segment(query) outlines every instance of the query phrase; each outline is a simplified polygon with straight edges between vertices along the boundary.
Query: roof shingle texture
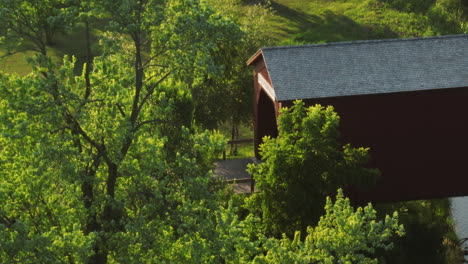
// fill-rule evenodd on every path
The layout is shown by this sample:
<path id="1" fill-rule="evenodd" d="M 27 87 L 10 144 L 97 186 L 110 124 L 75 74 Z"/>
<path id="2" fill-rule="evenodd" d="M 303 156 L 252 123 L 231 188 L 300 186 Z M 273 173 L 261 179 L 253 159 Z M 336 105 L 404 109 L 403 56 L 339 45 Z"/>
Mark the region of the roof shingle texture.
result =
<path id="1" fill-rule="evenodd" d="M 468 86 L 468 35 L 453 35 L 448 36 L 421 38 L 347 42 L 324 44 L 261 48 L 262 52 L 278 101 L 301 99 L 402 92 L 447 88 L 464 87 Z"/>

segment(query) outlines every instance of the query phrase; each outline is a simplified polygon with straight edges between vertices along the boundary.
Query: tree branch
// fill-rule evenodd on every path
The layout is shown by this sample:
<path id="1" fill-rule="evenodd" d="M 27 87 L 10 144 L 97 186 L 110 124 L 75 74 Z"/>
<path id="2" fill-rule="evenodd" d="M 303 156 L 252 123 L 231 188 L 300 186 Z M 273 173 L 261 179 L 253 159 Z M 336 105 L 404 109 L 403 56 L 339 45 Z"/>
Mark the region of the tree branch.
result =
<path id="1" fill-rule="evenodd" d="M 107 164 L 111 164 L 113 162 L 112 161 L 108 155 L 107 151 L 106 150 L 104 142 L 100 144 L 91 138 L 82 128 L 79 123 L 73 115 L 66 108 L 65 112 L 66 118 L 66 122 L 71 126 L 70 129 L 82 136 L 84 140 L 93 146 L 104 159 Z"/>
<path id="2" fill-rule="evenodd" d="M 158 52 L 149 58 L 148 59 L 142 66 L 144 68 L 153 60 L 159 56 L 161 55 L 168 50 L 170 49 L 163 49 L 159 52 Z"/>
<path id="3" fill-rule="evenodd" d="M 149 65 L 144 65 L 143 68 L 155 67 L 166 68 L 166 69 L 170 67 L 168 65 L 154 64 L 147 64 Z"/>
<path id="4" fill-rule="evenodd" d="M 135 132 L 144 125 L 157 122 L 162 120 L 158 118 L 154 119 L 148 120 L 138 123 L 134 129 L 133 128 L 133 132 Z"/>
<path id="5" fill-rule="evenodd" d="M 0 56 L 0 59 L 7 58 L 5 57 L 11 56 L 15 54 L 28 51 L 28 49 L 23 49 L 19 50 L 16 50 L 12 52 L 10 51 L 6 52 L 4 55 Z M 36 51 L 38 50 L 33 50 Z"/>
<path id="6" fill-rule="evenodd" d="M 168 72 L 159 80 L 152 86 L 148 89 L 148 91 L 142 100 L 141 103 L 138 108 L 138 112 L 140 112 L 143 107 L 145 103 L 148 99 L 153 93 L 155 88 L 170 75 L 171 72 Z"/>
<path id="7" fill-rule="evenodd" d="M 126 118 L 125 112 L 124 111 L 121 105 L 122 104 L 117 103 L 116 105 L 118 109 L 122 116 L 122 117 Z"/>

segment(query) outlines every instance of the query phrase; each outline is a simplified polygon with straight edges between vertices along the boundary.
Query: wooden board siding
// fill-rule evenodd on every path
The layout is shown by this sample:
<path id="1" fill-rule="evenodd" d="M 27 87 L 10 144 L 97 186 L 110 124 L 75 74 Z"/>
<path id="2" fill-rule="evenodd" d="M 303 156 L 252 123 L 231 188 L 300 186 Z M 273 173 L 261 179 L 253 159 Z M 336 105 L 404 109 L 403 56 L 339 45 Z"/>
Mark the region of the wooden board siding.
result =
<path id="1" fill-rule="evenodd" d="M 436 198 L 468 195 L 468 87 L 435 90 L 387 94 L 304 100 L 307 105 L 333 105 L 341 118 L 340 122 L 341 140 L 345 143 L 350 143 L 354 146 L 370 147 L 372 160 L 369 166 L 379 168 L 383 174 L 377 187 L 370 192 L 360 191 L 350 193 L 354 201 L 363 201 L 381 202 Z M 282 102 L 284 107 L 291 106 L 293 102 Z"/>
<path id="2" fill-rule="evenodd" d="M 356 146 L 370 147 L 372 160 L 368 166 L 379 168 L 383 174 L 377 187 L 371 191 L 355 190 L 349 193 L 355 202 L 383 202 L 461 196 L 468 196 L 468 74 L 468 60 L 462 56 L 467 50 L 468 34 L 425 38 L 378 40 L 261 48 L 248 60 L 247 65 L 254 67 L 254 122 L 256 155 L 259 159 L 258 148 L 264 135 L 277 135 L 276 120 L 281 106 L 290 107 L 294 98 L 303 98 L 307 105 L 320 104 L 333 105 L 341 118 L 341 141 Z M 268 96 L 259 83 L 258 78 L 260 73 L 275 91 Z"/>

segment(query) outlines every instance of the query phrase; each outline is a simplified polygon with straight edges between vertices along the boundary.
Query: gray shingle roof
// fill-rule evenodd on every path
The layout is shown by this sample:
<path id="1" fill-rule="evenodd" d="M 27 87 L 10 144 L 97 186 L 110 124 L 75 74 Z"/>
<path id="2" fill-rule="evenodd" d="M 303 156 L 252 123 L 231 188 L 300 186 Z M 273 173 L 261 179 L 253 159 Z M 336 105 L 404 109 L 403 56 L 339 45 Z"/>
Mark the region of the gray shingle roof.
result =
<path id="1" fill-rule="evenodd" d="M 362 41 L 309 45 L 276 47 L 267 47 L 261 49 L 278 101 L 301 99 L 399 92 L 446 88 L 463 87 L 468 86 L 468 35 L 453 35 L 446 36 L 423 38 Z"/>

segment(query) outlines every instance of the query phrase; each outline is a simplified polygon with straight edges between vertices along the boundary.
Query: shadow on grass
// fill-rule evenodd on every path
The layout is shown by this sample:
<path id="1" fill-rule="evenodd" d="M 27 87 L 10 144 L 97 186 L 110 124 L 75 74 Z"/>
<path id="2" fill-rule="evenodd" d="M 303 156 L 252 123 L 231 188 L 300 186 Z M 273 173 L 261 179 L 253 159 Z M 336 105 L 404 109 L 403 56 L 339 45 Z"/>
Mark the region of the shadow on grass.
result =
<path id="1" fill-rule="evenodd" d="M 291 8 L 282 4 L 272 1 L 271 3 L 271 7 L 275 12 L 278 15 L 294 23 L 299 30 L 301 31 L 317 24 L 321 22 L 321 18 L 315 15 L 311 15 Z M 291 33 L 298 33 L 296 32 L 288 32 Z"/>
<path id="2" fill-rule="evenodd" d="M 86 44 L 85 31 L 84 26 L 80 26 L 73 31 L 66 34 L 58 35 L 55 40 L 56 44 L 50 47 L 53 51 L 53 56 L 61 59 L 66 55 L 71 56 L 75 56 L 76 60 L 75 69 L 76 74 L 82 74 L 83 65 L 86 61 Z M 91 28 L 90 36 L 92 55 L 95 56 L 99 55 L 99 52 L 94 47 L 98 41 L 98 37 L 94 31 L 95 28 Z M 96 30 L 100 30 L 98 27 Z M 95 25 L 91 26 L 94 27 Z"/>
<path id="3" fill-rule="evenodd" d="M 271 6 L 278 16 L 294 23 L 295 29 L 287 28 L 282 30 L 293 36 L 292 40 L 281 44 L 303 44 L 316 43 L 358 40 L 389 38 L 395 38 L 399 36 L 387 26 L 377 25 L 364 25 L 356 22 L 347 16 L 336 13 L 330 10 L 326 10 L 319 15 L 313 15 L 302 12 L 273 1 Z"/>
<path id="4" fill-rule="evenodd" d="M 295 35 L 295 39 L 300 42 L 310 43 L 325 42 L 334 42 L 341 41 L 360 40 L 391 38 L 395 38 L 399 36 L 387 26 L 377 25 L 366 25 L 360 24 L 345 15 L 335 13 L 329 10 L 327 10 L 322 13 L 321 21 L 305 29 L 301 32 Z"/>
<path id="5" fill-rule="evenodd" d="M 83 65 L 86 61 L 86 44 L 84 27 L 80 26 L 71 32 L 63 33 L 57 33 L 54 39 L 54 44 L 47 47 L 47 55 L 50 56 L 55 63 L 61 64 L 65 55 L 76 57 L 75 74 L 81 74 L 83 67 Z M 21 75 L 25 75 L 31 71 L 31 67 L 26 61 L 25 57 L 32 56 L 36 53 L 34 46 L 30 42 L 26 41 L 14 50 L 12 54 L 6 54 L 6 49 L 0 46 L 0 70 L 13 73 L 17 73 Z M 98 38 L 95 34 L 91 34 L 91 43 L 97 43 Z M 94 56 L 99 53 L 94 51 L 93 51 Z"/>

